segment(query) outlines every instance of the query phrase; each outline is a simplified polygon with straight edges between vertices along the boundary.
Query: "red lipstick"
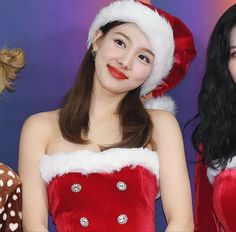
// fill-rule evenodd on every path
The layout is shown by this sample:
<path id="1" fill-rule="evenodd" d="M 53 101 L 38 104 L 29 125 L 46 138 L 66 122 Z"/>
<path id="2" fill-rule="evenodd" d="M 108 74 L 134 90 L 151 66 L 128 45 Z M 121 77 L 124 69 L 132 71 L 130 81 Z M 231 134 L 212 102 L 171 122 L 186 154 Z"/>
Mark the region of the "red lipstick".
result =
<path id="1" fill-rule="evenodd" d="M 112 75 L 113 76 L 118 79 L 128 79 L 128 77 L 123 73 L 114 67 L 109 65 L 107 65 L 109 71 Z"/>

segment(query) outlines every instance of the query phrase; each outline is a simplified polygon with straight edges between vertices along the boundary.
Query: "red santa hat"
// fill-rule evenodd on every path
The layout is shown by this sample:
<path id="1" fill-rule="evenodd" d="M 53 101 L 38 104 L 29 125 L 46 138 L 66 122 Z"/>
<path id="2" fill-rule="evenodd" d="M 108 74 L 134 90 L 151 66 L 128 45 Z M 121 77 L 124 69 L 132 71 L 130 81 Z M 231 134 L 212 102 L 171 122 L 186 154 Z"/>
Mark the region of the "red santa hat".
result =
<path id="1" fill-rule="evenodd" d="M 165 92 L 173 88 L 181 81 L 196 53 L 191 32 L 187 28 L 179 19 L 151 5 L 132 0 L 120 0 L 112 3 L 101 10 L 95 18 L 90 28 L 87 43 L 88 48 L 90 47 L 96 32 L 99 28 L 110 22 L 116 21 L 131 22 L 137 24 L 140 28 L 148 37 L 152 50 L 155 55 L 153 67 L 152 71 L 147 80 L 143 83 L 140 94 L 144 102 L 146 108 L 153 108 L 165 110 L 172 112 L 175 112 L 175 103 L 170 97 L 162 96 Z"/>

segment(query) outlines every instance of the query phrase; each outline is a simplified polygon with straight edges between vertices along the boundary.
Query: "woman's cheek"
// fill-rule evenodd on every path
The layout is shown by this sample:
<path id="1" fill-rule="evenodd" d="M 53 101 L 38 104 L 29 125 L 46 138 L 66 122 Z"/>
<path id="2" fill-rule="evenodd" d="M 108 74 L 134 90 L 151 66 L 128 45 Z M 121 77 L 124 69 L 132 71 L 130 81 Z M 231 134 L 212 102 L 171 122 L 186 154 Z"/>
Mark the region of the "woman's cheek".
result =
<path id="1" fill-rule="evenodd" d="M 144 67 L 140 69 L 136 69 L 137 75 L 137 80 L 144 82 L 149 76 L 151 72 L 151 69 L 147 67 L 148 68 Z"/>
<path id="2" fill-rule="evenodd" d="M 232 57 L 229 62 L 229 71 L 233 79 L 234 83 L 236 83 L 236 57 Z"/>

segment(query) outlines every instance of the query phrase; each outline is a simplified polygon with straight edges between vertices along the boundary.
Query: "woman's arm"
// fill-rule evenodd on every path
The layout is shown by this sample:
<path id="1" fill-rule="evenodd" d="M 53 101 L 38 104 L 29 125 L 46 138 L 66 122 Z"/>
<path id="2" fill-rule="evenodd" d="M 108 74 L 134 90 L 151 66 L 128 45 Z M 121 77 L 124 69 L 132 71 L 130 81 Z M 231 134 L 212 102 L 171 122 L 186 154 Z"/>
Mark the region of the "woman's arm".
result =
<path id="1" fill-rule="evenodd" d="M 42 156 L 45 152 L 46 145 L 48 140 L 48 136 L 49 132 L 47 122 L 47 117 L 45 113 L 41 113 L 30 117 L 25 122 L 21 133 L 19 155 L 19 174 L 22 184 L 22 195 L 23 199 L 22 203 L 23 213 L 22 211 L 23 219 L 23 227 L 24 231 L 31 231 L 29 232 L 38 231 L 42 232 L 44 231 L 48 231 L 48 213 L 47 196 L 45 184 L 42 179 L 40 174 L 39 167 L 39 163 Z"/>
<path id="2" fill-rule="evenodd" d="M 154 111 L 151 113 L 154 126 L 153 134 L 153 138 L 157 144 L 157 151 L 159 156 L 160 164 L 160 185 L 161 197 L 165 215 L 167 220 L 168 225 L 166 231 L 193 231 L 193 224 L 192 205 L 190 185 L 187 170 L 183 144 L 182 137 L 179 126 L 174 116 L 168 112 L 160 111 Z"/>

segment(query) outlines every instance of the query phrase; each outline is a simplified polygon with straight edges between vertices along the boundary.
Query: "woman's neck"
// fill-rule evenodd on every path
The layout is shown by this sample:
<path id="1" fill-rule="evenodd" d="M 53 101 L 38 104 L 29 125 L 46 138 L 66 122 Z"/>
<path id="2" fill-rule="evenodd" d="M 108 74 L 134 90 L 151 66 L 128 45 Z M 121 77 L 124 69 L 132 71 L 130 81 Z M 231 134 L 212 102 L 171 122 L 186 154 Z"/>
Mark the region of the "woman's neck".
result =
<path id="1" fill-rule="evenodd" d="M 107 115 L 113 116 L 111 115 L 116 115 L 117 111 L 117 108 L 120 102 L 124 97 L 127 94 L 125 93 L 120 94 L 114 93 L 104 88 L 99 82 L 95 76 L 94 78 L 94 84 L 93 91 L 93 95 L 91 99 L 90 112 L 90 116 L 100 116 L 104 115 L 109 116 Z"/>

